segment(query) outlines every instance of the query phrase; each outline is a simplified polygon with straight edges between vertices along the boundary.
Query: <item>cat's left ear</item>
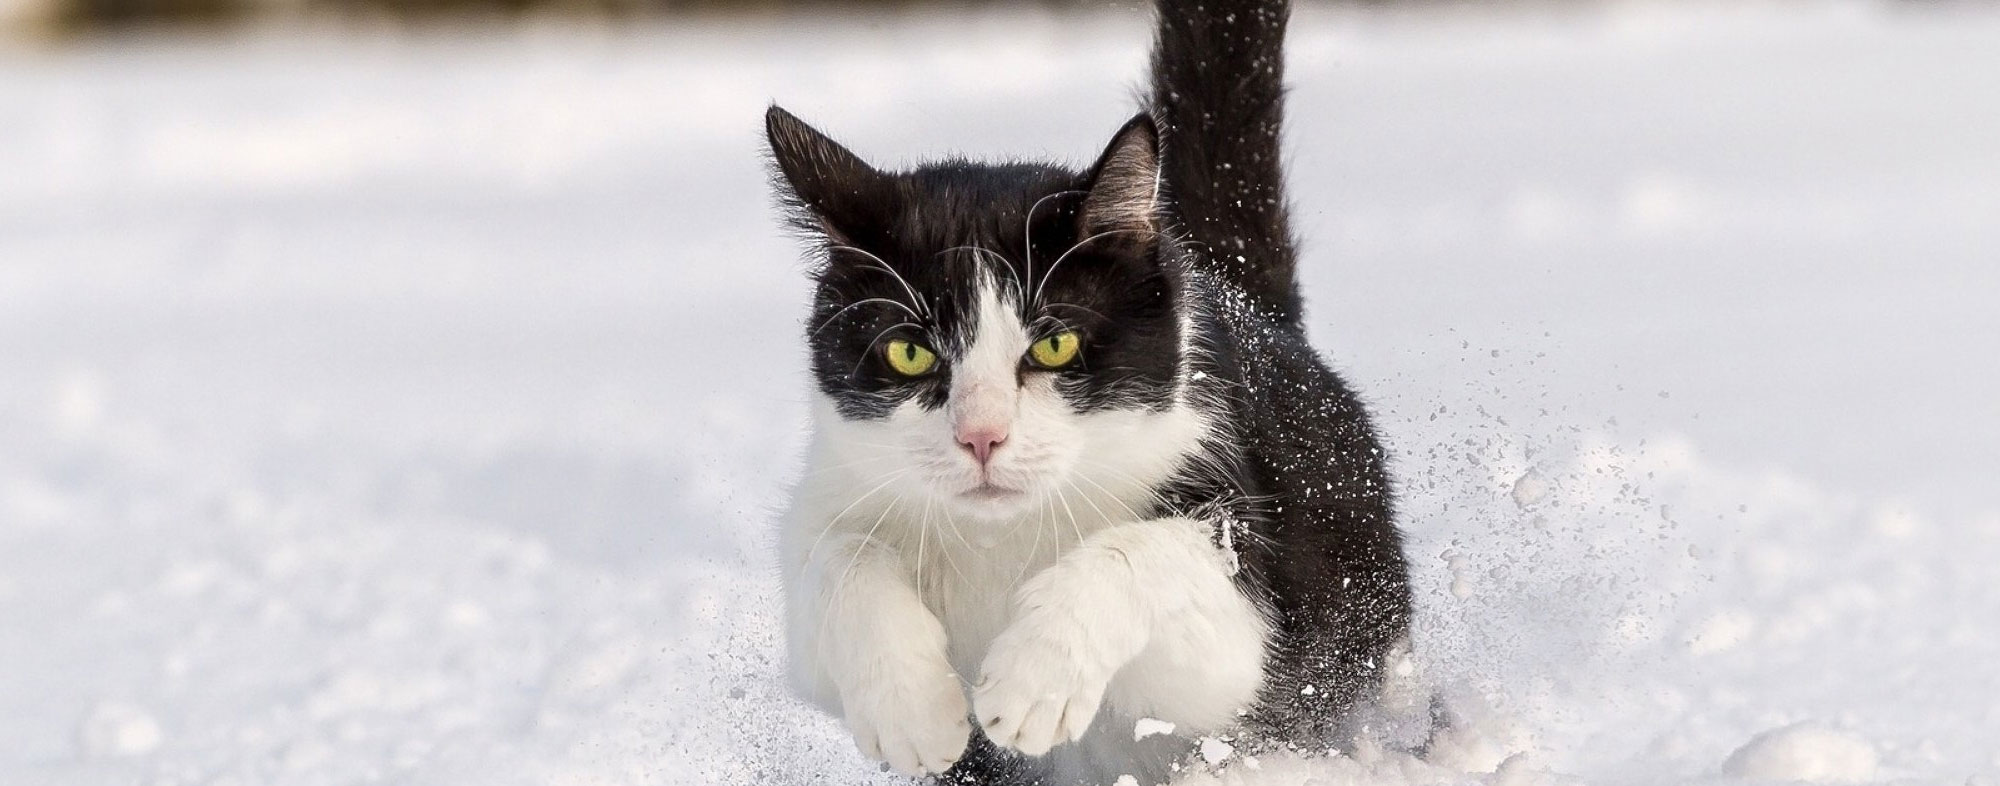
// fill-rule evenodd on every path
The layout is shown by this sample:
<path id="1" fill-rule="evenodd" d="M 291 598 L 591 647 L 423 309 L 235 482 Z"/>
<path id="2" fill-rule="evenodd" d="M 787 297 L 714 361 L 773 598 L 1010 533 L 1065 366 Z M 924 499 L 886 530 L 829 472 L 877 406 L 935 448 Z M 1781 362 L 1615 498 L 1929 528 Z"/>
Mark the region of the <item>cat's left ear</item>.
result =
<path id="1" fill-rule="evenodd" d="M 1159 230 L 1161 211 L 1161 180 L 1158 132 L 1151 115 L 1141 112 L 1122 127 L 1091 170 L 1090 181 L 1079 217 L 1085 237 L 1113 231 L 1130 235 L 1122 241 L 1133 244 L 1150 244 Z"/>
<path id="2" fill-rule="evenodd" d="M 890 195 L 886 177 L 840 144 L 782 108 L 772 104 L 766 112 L 767 143 L 780 180 L 778 184 L 801 214 L 796 217 L 804 228 L 819 232 L 835 242 L 848 243 L 857 233 L 867 232 L 876 221 L 876 210 Z"/>

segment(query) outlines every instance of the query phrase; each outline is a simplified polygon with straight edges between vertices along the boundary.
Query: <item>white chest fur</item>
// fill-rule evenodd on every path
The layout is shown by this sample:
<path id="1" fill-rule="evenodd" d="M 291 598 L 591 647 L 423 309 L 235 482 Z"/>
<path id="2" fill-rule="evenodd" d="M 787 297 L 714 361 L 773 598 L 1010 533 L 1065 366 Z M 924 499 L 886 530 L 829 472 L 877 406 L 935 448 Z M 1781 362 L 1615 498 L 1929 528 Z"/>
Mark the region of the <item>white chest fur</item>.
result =
<path id="1" fill-rule="evenodd" d="M 920 601 L 943 625 L 952 667 L 968 678 L 974 677 L 989 644 L 1010 621 L 1015 594 L 1024 581 L 1042 571 L 1090 535 L 1110 526 L 1139 520 L 1151 489 L 1139 487 L 1131 476 L 1111 477 L 1085 478 L 1047 494 L 1019 515 L 1003 519 L 968 518 L 936 502 L 910 499 L 925 492 L 905 488 L 904 478 L 874 479 L 866 473 L 833 469 L 802 483 L 795 494 L 782 537 L 790 593 L 818 591 L 797 585 L 810 574 L 833 580 L 852 566 L 839 564 L 834 546 L 842 536 L 861 536 L 892 551 Z"/>
<path id="2" fill-rule="evenodd" d="M 818 434 L 808 473 L 794 495 L 782 538 L 793 678 L 802 692 L 845 720 L 863 751 L 911 773 L 937 772 L 961 754 L 974 716 L 997 744 L 1047 760 L 1061 772 L 1114 774 L 1162 767 L 1172 741 L 1133 742 L 1131 719 L 1154 716 L 1195 734 L 1230 726 L 1260 688 L 1269 624 L 1232 581 L 1233 561 L 1211 541 L 1212 522 L 1145 516 L 1150 493 L 1186 461 L 1208 426 L 1185 406 L 1164 412 L 1109 412 L 1078 419 L 1090 449 L 1009 516 L 984 515 L 937 498 L 907 449 L 896 449 L 891 427 L 857 434 L 863 426 L 836 420 Z"/>

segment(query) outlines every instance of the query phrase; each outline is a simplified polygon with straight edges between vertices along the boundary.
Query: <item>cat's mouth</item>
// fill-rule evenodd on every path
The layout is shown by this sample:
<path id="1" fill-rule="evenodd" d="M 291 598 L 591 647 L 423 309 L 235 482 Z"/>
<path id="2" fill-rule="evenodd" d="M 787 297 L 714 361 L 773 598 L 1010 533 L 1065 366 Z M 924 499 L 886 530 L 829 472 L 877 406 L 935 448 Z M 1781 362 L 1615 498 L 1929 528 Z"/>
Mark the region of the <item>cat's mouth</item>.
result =
<path id="1" fill-rule="evenodd" d="M 960 493 L 962 497 L 978 501 L 993 502 L 1010 500 L 1022 495 L 1022 491 L 997 485 L 988 480 L 971 489 Z"/>

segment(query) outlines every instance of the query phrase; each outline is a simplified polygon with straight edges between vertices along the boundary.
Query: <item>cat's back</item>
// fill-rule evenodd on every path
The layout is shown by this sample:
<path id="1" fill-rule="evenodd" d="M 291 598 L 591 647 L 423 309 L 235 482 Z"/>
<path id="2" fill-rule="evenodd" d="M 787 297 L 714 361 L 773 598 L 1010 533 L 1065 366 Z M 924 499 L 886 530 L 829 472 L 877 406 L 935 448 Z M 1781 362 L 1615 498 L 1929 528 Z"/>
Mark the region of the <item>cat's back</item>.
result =
<path id="1" fill-rule="evenodd" d="M 1386 506 L 1389 494 L 1384 473 L 1385 457 L 1363 402 L 1311 344 L 1300 321 L 1265 312 L 1227 285 L 1206 285 L 1206 298 L 1213 306 L 1207 341 L 1214 348 L 1224 401 L 1246 456 L 1274 471 L 1259 480 L 1276 487 L 1298 487 L 1302 503 L 1317 497 L 1308 487 L 1360 483 L 1354 492 L 1373 491 Z"/>

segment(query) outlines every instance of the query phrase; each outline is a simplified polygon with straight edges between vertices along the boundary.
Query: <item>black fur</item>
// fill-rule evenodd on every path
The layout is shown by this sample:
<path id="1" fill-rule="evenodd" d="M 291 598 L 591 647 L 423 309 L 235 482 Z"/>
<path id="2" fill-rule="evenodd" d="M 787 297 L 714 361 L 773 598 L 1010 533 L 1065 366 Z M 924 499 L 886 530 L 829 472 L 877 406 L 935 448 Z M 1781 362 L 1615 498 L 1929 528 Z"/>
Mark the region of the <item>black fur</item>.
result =
<path id="1" fill-rule="evenodd" d="M 1179 361 L 1181 284 L 1158 259 L 1158 228 L 1123 224 L 1091 203 L 1124 185 L 1108 169 L 1122 150 L 1154 159 L 1157 141 L 1150 121 L 1135 117 L 1090 170 L 1078 172 L 1050 165 L 982 165 L 953 159 L 902 173 L 880 173 L 783 110 L 773 106 L 766 115 L 770 142 L 795 223 L 824 251 L 826 262 L 815 270 L 817 285 L 808 337 L 812 367 L 820 387 L 848 418 L 881 418 L 910 397 L 931 408 L 943 405 L 951 373 L 948 361 L 935 374 L 910 380 L 891 371 L 879 349 L 894 337 L 918 342 L 947 356 L 964 351 L 971 337 L 979 276 L 990 275 L 1009 291 L 1025 322 L 1044 332 L 1076 330 L 1084 340 L 1080 363 L 1057 372 L 1023 366 L 1021 374 L 1057 374 L 1058 389 L 1081 410 L 1170 404 Z"/>
<path id="2" fill-rule="evenodd" d="M 1153 516 L 1186 515 L 1217 523 L 1216 541 L 1237 551 L 1240 589 L 1268 610 L 1277 626 L 1263 692 L 1248 718 L 1249 745 L 1292 744 L 1315 749 L 1343 748 L 1351 739 L 1346 720 L 1379 686 L 1391 647 L 1408 633 L 1411 600 L 1385 457 L 1362 403 L 1309 345 L 1304 330 L 1281 172 L 1282 39 L 1289 10 L 1286 0 L 1160 0 L 1151 106 L 1117 135 L 1095 166 L 1083 171 L 1033 164 L 983 165 L 955 159 L 902 173 L 881 173 L 776 106 L 766 118 L 781 188 L 801 229 L 825 250 L 808 335 L 816 381 L 848 418 L 878 418 L 912 397 L 931 408 L 944 404 L 949 368 L 913 381 L 885 369 L 879 342 L 901 336 L 950 352 L 963 347 L 978 275 L 1010 282 L 1025 320 L 1046 330 L 1075 328 L 1085 336 L 1087 364 L 1059 372 L 1065 394 L 1078 408 L 1165 407 L 1183 388 L 1215 410 L 1226 431 L 1161 491 Z M 976 734 L 966 756 L 944 780 L 957 783 L 1039 783 L 1049 776 L 1036 762 L 997 750 Z M 1157 172 L 1158 184 L 1139 181 L 1135 161 Z M 1197 375 L 1181 375 L 1182 344 Z M 1076 249 L 1052 274 L 1049 263 Z"/>

